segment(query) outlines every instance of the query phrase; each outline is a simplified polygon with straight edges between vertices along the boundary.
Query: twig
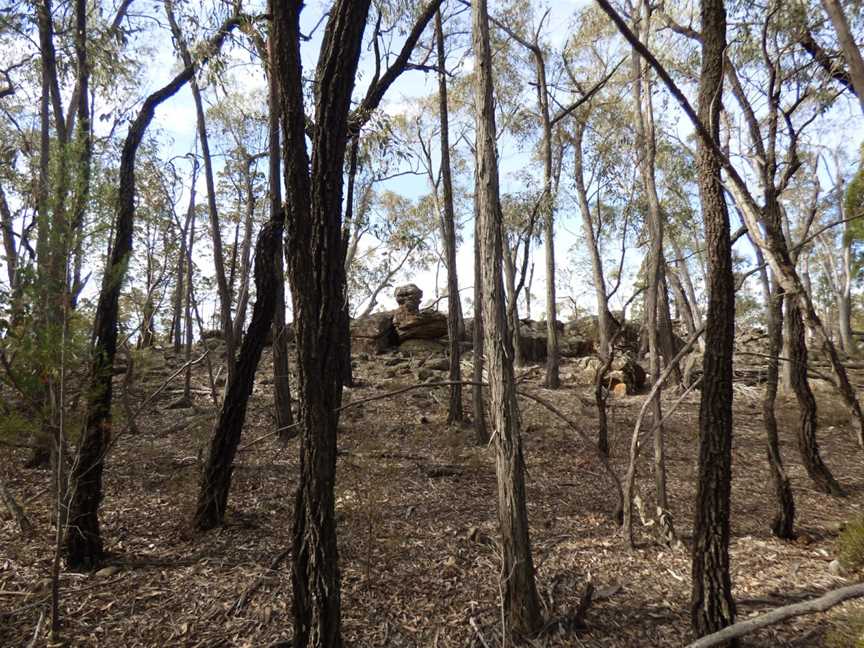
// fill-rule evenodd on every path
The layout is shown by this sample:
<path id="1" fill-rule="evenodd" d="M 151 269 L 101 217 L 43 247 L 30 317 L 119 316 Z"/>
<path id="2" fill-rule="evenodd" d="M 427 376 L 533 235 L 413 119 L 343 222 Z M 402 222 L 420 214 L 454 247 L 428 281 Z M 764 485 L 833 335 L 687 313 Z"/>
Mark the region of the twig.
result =
<path id="1" fill-rule="evenodd" d="M 44 610 L 42 610 L 38 619 L 32 640 L 28 643 L 28 648 L 34 648 L 37 644 L 40 635 L 45 614 L 44 615 Z"/>
<path id="2" fill-rule="evenodd" d="M 469 623 L 476 634 L 479 640 L 485 648 L 490 648 L 489 644 L 486 642 L 485 638 L 477 624 L 473 616 L 469 618 Z"/>
<path id="3" fill-rule="evenodd" d="M 267 573 L 261 575 L 246 588 L 233 607 L 232 612 L 236 615 L 246 606 L 251 595 L 267 580 L 269 573 L 275 570 L 283 560 L 287 558 L 291 551 L 290 546 L 277 555 L 273 560 L 267 570 Z"/>

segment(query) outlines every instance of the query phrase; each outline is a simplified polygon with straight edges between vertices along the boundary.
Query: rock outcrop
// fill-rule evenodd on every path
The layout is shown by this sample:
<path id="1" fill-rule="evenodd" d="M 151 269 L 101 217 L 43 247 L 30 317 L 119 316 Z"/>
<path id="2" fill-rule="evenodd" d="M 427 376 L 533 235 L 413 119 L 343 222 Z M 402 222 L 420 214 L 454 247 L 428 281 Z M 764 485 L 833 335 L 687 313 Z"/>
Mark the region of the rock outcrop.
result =
<path id="1" fill-rule="evenodd" d="M 646 372 L 630 354 L 624 354 L 616 356 L 606 377 L 607 386 L 616 396 L 637 394 L 644 389 L 646 381 Z M 597 370 L 602 364 L 600 358 L 596 356 L 589 356 L 577 360 L 573 367 L 572 378 L 579 384 L 593 384 Z"/>
<path id="2" fill-rule="evenodd" d="M 422 290 L 414 284 L 408 284 L 395 289 L 395 297 L 399 308 L 392 314 L 392 321 L 400 343 L 413 339 L 435 340 L 447 335 L 447 319 L 445 314 L 431 310 L 420 310 L 419 306 L 422 298 Z"/>
<path id="3" fill-rule="evenodd" d="M 393 322 L 393 311 L 374 313 L 365 317 L 353 319 L 350 324 L 350 333 L 355 350 L 376 353 L 381 353 L 394 346 L 399 342 Z"/>

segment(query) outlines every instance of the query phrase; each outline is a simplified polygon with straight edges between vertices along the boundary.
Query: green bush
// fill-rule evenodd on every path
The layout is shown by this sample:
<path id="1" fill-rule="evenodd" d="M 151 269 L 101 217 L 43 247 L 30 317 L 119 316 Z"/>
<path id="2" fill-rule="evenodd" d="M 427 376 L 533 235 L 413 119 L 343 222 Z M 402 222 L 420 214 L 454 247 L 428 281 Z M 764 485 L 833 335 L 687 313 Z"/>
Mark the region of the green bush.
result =
<path id="1" fill-rule="evenodd" d="M 830 623 L 831 627 L 826 635 L 824 644 L 825 648 L 864 648 L 864 608 L 859 606 L 855 609 L 844 611 L 832 616 Z"/>
<path id="2" fill-rule="evenodd" d="M 838 558 L 842 566 L 846 569 L 852 572 L 864 570 L 864 514 L 849 521 L 846 526 L 839 536 L 837 542 L 837 548 Z"/>

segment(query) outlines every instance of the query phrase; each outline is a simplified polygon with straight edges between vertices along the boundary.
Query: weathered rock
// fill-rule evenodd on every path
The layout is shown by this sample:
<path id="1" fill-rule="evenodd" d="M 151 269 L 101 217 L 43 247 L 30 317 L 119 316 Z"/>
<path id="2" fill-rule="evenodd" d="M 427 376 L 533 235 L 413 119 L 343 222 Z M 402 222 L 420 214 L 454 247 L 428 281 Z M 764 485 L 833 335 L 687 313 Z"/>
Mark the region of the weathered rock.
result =
<path id="1" fill-rule="evenodd" d="M 643 368 L 630 355 L 622 355 L 615 358 L 606 378 L 608 387 L 617 395 L 634 394 L 642 390 L 645 386 L 646 374 Z M 578 384 L 593 384 L 596 373 L 602 363 L 598 356 L 589 356 L 580 359 L 575 363 L 572 377 Z M 615 387 L 620 384 L 625 386 L 616 391 Z M 623 388 L 624 394 L 620 393 Z"/>
<path id="2" fill-rule="evenodd" d="M 394 296 L 399 306 L 404 308 L 408 311 L 418 312 L 423 292 L 419 287 L 414 284 L 407 284 L 402 286 L 397 287 L 394 292 Z"/>
<path id="3" fill-rule="evenodd" d="M 443 342 L 437 340 L 419 339 L 409 339 L 399 345 L 399 350 L 405 355 L 413 356 L 417 355 L 435 353 L 443 354 L 447 348 Z"/>
<path id="4" fill-rule="evenodd" d="M 381 353 L 398 344 L 398 338 L 393 323 L 393 313 L 389 311 L 373 314 L 352 320 L 350 324 L 350 333 L 355 350 L 361 350 L 372 353 Z"/>
<path id="5" fill-rule="evenodd" d="M 416 313 L 405 313 L 400 309 L 393 315 L 393 322 L 400 343 L 413 339 L 435 340 L 447 336 L 447 319 L 445 313 L 429 310 L 420 311 Z"/>
<path id="6" fill-rule="evenodd" d="M 586 339 L 578 336 L 568 336 L 566 335 L 559 340 L 561 356 L 567 358 L 579 358 L 591 355 L 595 352 L 595 345 L 590 339 Z"/>
<path id="7" fill-rule="evenodd" d="M 447 335 L 447 317 L 442 313 L 431 310 L 420 310 L 419 306 L 422 298 L 422 290 L 413 283 L 396 288 L 394 295 L 399 306 L 392 316 L 393 325 L 400 343 L 406 340 L 415 339 L 437 339 Z"/>

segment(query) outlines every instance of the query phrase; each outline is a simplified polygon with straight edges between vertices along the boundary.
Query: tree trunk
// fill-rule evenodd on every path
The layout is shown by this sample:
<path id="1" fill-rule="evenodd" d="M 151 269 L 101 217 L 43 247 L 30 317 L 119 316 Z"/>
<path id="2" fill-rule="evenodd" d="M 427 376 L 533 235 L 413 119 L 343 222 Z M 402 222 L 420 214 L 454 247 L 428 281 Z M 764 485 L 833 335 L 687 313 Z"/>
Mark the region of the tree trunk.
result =
<path id="1" fill-rule="evenodd" d="M 347 117 L 370 0 L 337 0 L 329 14 L 316 75 L 316 128 L 312 138 L 311 178 L 306 145 L 299 20 L 301 3 L 272 2 L 273 46 L 277 56 L 272 70 L 278 81 L 282 120 L 284 169 L 289 226 L 289 264 L 294 306 L 299 373 L 298 383 L 301 442 L 299 480 L 294 513 L 292 573 L 295 647 L 336 648 L 341 646 L 340 580 L 334 511 L 337 415 L 335 411 L 341 401 L 342 377 L 337 369 L 343 357 L 339 342 L 343 334 L 342 311 L 345 301 L 345 248 L 342 229 L 342 180 L 347 137 Z"/>
<path id="2" fill-rule="evenodd" d="M 438 74 L 438 94 L 440 129 L 441 167 L 441 176 L 443 195 L 442 227 L 447 271 L 449 364 L 448 378 L 451 383 L 448 404 L 447 424 L 459 422 L 463 420 L 462 403 L 461 370 L 461 302 L 457 275 L 455 219 L 450 157 L 449 122 L 446 71 L 445 42 L 440 10 L 435 14 L 436 43 Z"/>
<path id="3" fill-rule="evenodd" d="M 790 344 L 789 364 L 791 371 L 791 385 L 799 405 L 800 421 L 798 432 L 798 442 L 801 458 L 809 476 L 818 490 L 826 494 L 842 497 L 845 493 L 821 458 L 816 437 L 817 429 L 817 405 L 808 381 L 808 351 L 806 346 L 804 325 L 800 311 L 790 299 L 786 307 Z"/>
<path id="4" fill-rule="evenodd" d="M 477 210 L 480 221 L 481 271 L 484 294 L 490 298 L 483 301 L 485 353 L 489 364 L 490 408 L 495 435 L 499 525 L 501 534 L 502 568 L 500 585 L 503 595 L 503 616 L 507 623 L 507 632 L 517 637 L 531 636 L 541 629 L 543 623 L 535 583 L 525 498 L 524 465 L 519 427 L 520 421 L 512 362 L 512 348 L 508 337 L 501 266 L 502 254 L 502 229 L 499 194 L 491 63 L 486 0 L 474 0 L 472 16 L 472 35 L 477 64 L 475 79 L 477 151 L 476 156 L 478 185 Z M 549 314 L 554 327 L 554 309 Z M 546 234 L 551 238 L 551 227 Z M 554 273 L 548 278 L 554 281 Z"/>
<path id="5" fill-rule="evenodd" d="M 284 246 L 281 240 L 275 257 L 276 289 L 276 301 L 272 330 L 273 344 L 272 348 L 274 379 L 274 405 L 279 438 L 284 442 L 296 436 L 298 431 L 283 429 L 294 424 L 290 387 L 290 364 L 286 312 L 284 257 Z M 273 50 L 273 39 L 269 38 L 267 46 L 267 65 L 269 113 L 268 118 L 269 141 L 268 150 L 270 217 L 271 221 L 284 223 L 281 186 L 280 129 L 281 112 L 280 108 L 278 83 L 274 73 L 276 54 Z"/>
<path id="6" fill-rule="evenodd" d="M 611 367 L 613 352 L 610 343 L 610 316 L 602 259 L 599 246 L 599 232 L 595 233 L 594 217 L 592 216 L 584 179 L 583 135 L 587 123 L 580 121 L 575 125 L 572 141 L 574 156 L 574 178 L 577 198 L 582 218 L 583 231 L 591 261 L 593 281 L 597 306 L 598 328 L 598 344 L 597 353 L 602 363 L 594 376 L 594 390 L 595 400 L 598 410 L 598 448 L 605 457 L 609 454 L 607 413 L 606 409 L 607 393 L 606 376 Z M 597 206 L 599 210 L 599 196 Z"/>
<path id="7" fill-rule="evenodd" d="M 234 372 L 229 375 L 225 396 L 211 441 L 207 460 L 202 473 L 194 521 L 195 528 L 202 531 L 216 527 L 223 522 L 229 493 L 234 459 L 241 435 L 249 397 L 252 392 L 256 372 L 268 333 L 271 328 L 277 301 L 278 284 L 281 280 L 277 260 L 281 251 L 283 226 L 281 210 L 262 229 L 256 245 L 255 264 L 256 299 L 250 324 L 243 339 Z"/>
<path id="8" fill-rule="evenodd" d="M 477 203 L 477 195 L 479 191 L 479 183 L 475 178 L 474 215 L 475 219 L 474 238 L 474 292 L 472 341 L 473 355 L 473 372 L 472 376 L 474 384 L 472 388 L 473 410 L 473 424 L 475 436 L 475 442 L 479 447 L 489 443 L 489 435 L 486 423 L 484 393 L 482 388 L 484 367 L 484 351 L 483 347 L 484 333 L 483 301 L 485 301 L 483 293 L 481 265 L 480 232 L 480 221 Z"/>
<path id="9" fill-rule="evenodd" d="M 783 294 L 776 284 L 767 301 L 766 315 L 769 344 L 765 393 L 763 400 L 763 420 L 766 433 L 768 466 L 775 500 L 775 515 L 771 525 L 772 534 L 781 539 L 794 539 L 794 524 L 795 508 L 793 495 L 789 480 L 784 468 L 780 449 L 775 411 L 776 398 L 778 389 L 779 363 L 778 357 L 782 346 L 783 306 Z"/>
<path id="10" fill-rule="evenodd" d="M 226 361 L 229 377 L 232 371 L 235 358 L 235 341 L 231 313 L 232 299 L 225 272 L 220 223 L 217 208 L 214 176 L 202 96 L 194 73 L 190 79 L 190 85 L 196 110 L 196 121 L 203 162 L 212 240 L 214 265 L 219 296 L 221 327 L 226 347 Z M 165 6 L 173 37 L 184 66 L 188 68 L 193 66 L 193 60 L 173 12 L 173 0 L 168 0 Z"/>
<path id="11" fill-rule="evenodd" d="M 728 553 L 731 481 L 732 416 L 732 364 L 734 345 L 735 301 L 728 214 L 723 192 L 720 164 L 706 142 L 700 138 L 697 158 L 700 194 L 704 221 L 708 269 L 707 277 L 708 305 L 702 391 L 699 421 L 699 458 L 692 554 L 691 624 L 696 637 L 709 634 L 735 622 L 735 604 L 732 595 Z M 726 48 L 726 14 L 723 0 L 701 0 L 702 54 L 698 100 L 699 119 L 710 126 L 710 137 L 719 142 L 720 104 L 716 99 L 722 92 L 724 52 Z"/>
<path id="12" fill-rule="evenodd" d="M 105 455 L 110 441 L 113 367 L 117 343 L 117 324 L 119 297 L 132 248 L 135 207 L 135 159 L 138 148 L 158 106 L 178 92 L 194 74 L 196 67 L 192 65 L 185 68 L 168 84 L 147 97 L 131 125 L 121 153 L 119 176 L 118 203 L 110 262 L 105 274 L 95 315 L 93 347 L 89 385 L 85 395 L 87 413 L 70 481 L 72 496 L 69 509 L 69 522 L 65 542 L 69 568 L 94 568 L 103 559 L 103 546 L 99 524 L 99 508 L 102 497 L 102 475 Z M 208 53 L 218 50 L 228 33 L 240 23 L 235 15 L 223 24 L 208 44 Z M 197 65 L 205 64 L 210 54 L 199 59 Z"/>
<path id="13" fill-rule="evenodd" d="M 664 229 L 655 176 L 656 145 L 651 87 L 647 71 L 643 69 L 641 58 L 634 50 L 632 57 L 634 80 L 634 98 L 637 148 L 639 152 L 641 176 L 648 201 L 647 223 L 650 239 L 650 244 L 647 260 L 647 289 L 645 295 L 645 319 L 647 330 L 649 361 L 649 373 L 652 383 L 658 382 L 661 372 L 661 327 L 670 335 L 668 320 L 668 299 L 661 299 L 661 292 L 664 288 L 663 273 L 663 245 Z M 656 504 L 661 513 L 660 520 L 671 520 L 662 514 L 669 509 L 666 483 L 665 452 L 665 431 L 662 425 L 658 425 L 663 419 L 660 393 L 651 404 L 654 435 L 654 468 Z M 651 8 L 644 2 L 640 2 L 639 28 L 643 42 L 647 43 L 650 35 Z M 668 363 L 674 356 L 674 350 L 662 348 Z M 675 533 L 671 528 L 663 531 L 671 538 Z M 681 382 L 681 372 L 676 369 L 676 382 Z"/>
<path id="14" fill-rule="evenodd" d="M 506 287 L 508 322 L 514 353 L 514 365 L 520 367 L 526 364 L 525 352 L 522 345 L 521 326 L 518 309 L 518 294 L 516 288 L 516 275 L 514 256 L 518 255 L 518 245 L 512 250 L 503 250 L 504 271 Z"/>
<path id="15" fill-rule="evenodd" d="M 552 161 L 552 128 L 550 118 L 549 100 L 545 64 L 542 52 L 535 42 L 533 50 L 536 64 L 538 101 L 541 117 L 542 133 L 541 151 L 544 168 L 544 201 L 543 205 L 544 243 L 546 278 L 547 355 L 545 381 L 545 388 L 556 389 L 560 387 L 560 353 L 557 322 L 556 287 L 556 275 L 554 251 L 554 216 L 555 198 L 553 194 Z"/>

